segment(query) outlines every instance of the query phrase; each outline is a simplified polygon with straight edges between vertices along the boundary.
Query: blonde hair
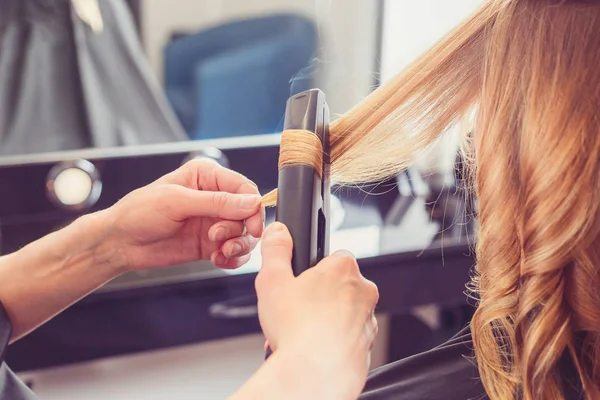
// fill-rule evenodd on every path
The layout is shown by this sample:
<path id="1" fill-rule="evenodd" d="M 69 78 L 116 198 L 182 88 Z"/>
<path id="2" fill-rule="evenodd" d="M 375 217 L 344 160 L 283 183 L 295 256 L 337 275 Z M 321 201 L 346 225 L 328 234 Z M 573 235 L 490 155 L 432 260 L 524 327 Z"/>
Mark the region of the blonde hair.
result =
<path id="1" fill-rule="evenodd" d="M 471 323 L 475 352 L 481 378 L 490 399 L 564 399 L 560 362 L 565 355 L 571 358 L 588 399 L 600 397 L 600 2 L 587 0 L 491 0 L 388 84 L 384 85 L 331 126 L 332 180 L 346 185 L 387 179 L 412 163 L 416 155 L 461 121 L 470 123 L 463 149 L 479 203 L 476 271 L 471 287 L 479 306 Z M 276 194 L 271 194 L 264 202 L 274 204 Z"/>

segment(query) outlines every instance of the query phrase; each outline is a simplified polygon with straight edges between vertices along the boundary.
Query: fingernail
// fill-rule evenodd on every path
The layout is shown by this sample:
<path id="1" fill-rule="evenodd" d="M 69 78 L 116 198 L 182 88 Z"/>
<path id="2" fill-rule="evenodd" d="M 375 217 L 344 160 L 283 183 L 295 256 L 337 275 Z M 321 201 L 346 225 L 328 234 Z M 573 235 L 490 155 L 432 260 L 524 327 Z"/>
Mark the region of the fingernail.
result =
<path id="1" fill-rule="evenodd" d="M 221 226 L 215 230 L 212 240 L 214 242 L 224 241 L 227 237 L 227 230 L 225 227 Z"/>
<path id="2" fill-rule="evenodd" d="M 334 253 L 335 255 L 344 256 L 348 256 L 352 258 L 356 259 L 355 255 L 351 252 L 347 250 L 339 250 Z"/>
<path id="3" fill-rule="evenodd" d="M 257 191 L 258 191 L 258 187 L 255 183 L 251 181 L 248 181 L 244 184 L 247 185 L 251 188 L 256 190 Z"/>
<path id="4" fill-rule="evenodd" d="M 242 246 L 241 245 L 237 243 L 233 243 L 230 247 L 229 255 L 229 258 L 232 258 L 240 254 L 242 250 Z"/>
<path id="5" fill-rule="evenodd" d="M 283 231 L 284 227 L 283 223 L 278 222 L 274 222 L 267 226 L 267 227 L 264 232 L 264 235 L 267 236 Z"/>
<path id="6" fill-rule="evenodd" d="M 257 206 L 260 202 L 260 196 L 256 195 L 246 195 L 242 197 L 241 205 L 242 209 L 246 209 L 247 210 L 256 208 Z"/>
<path id="7" fill-rule="evenodd" d="M 220 253 L 215 256 L 215 261 L 214 259 L 215 264 L 219 265 L 223 265 L 226 264 L 227 260 L 227 258 L 222 254 Z"/>

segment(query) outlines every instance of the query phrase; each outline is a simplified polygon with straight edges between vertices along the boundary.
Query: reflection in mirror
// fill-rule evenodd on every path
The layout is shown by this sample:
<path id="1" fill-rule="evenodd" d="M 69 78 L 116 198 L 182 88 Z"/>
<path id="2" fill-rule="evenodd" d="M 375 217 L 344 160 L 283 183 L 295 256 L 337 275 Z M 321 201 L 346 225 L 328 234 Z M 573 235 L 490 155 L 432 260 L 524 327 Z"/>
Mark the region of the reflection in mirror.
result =
<path id="1" fill-rule="evenodd" d="M 89 147 L 113 147 L 182 140 L 186 137 L 160 91 L 149 78 L 149 69 L 137 37 L 137 32 L 126 3 L 121 0 L 62 1 L 58 0 L 4 0 L 0 22 L 0 104 L 0 154 L 18 154 L 77 149 Z"/>
<path id="2" fill-rule="evenodd" d="M 212 1 L 183 0 L 167 1 L 143 0 L 141 4 L 141 37 L 153 72 L 161 82 L 170 103 L 187 133 L 193 139 L 272 133 L 281 131 L 286 100 L 291 95 L 315 87 L 321 88 L 327 95 L 333 114 L 344 112 L 369 93 L 374 83 L 378 32 L 378 1 L 366 2 L 358 0 L 335 0 L 330 2 L 265 0 L 246 2 L 228 0 Z"/>
<path id="3" fill-rule="evenodd" d="M 241 1 L 155 0 L 5 0 L 0 18 L 0 65 L 7 66 L 0 71 L 0 128 L 0 154 L 9 155 L 60 151 L 94 147 L 102 148 L 278 133 L 281 129 L 286 100 L 292 94 L 314 87 L 324 89 L 333 114 L 343 113 L 371 91 L 378 73 L 379 1 L 337 0 L 319 4 L 313 0 L 289 1 L 273 0 Z"/>

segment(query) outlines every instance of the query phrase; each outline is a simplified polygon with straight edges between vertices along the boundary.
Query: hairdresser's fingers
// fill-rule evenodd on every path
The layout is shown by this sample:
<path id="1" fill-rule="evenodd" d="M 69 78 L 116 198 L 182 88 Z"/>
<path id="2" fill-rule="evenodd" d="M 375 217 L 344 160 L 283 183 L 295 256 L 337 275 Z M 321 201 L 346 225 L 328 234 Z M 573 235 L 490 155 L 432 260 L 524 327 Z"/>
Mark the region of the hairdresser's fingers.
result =
<path id="1" fill-rule="evenodd" d="M 157 180 L 153 185 L 163 183 L 172 184 L 203 191 L 216 192 L 225 192 L 235 194 L 243 194 L 260 196 L 258 188 L 253 182 L 244 176 L 236 172 L 223 167 L 213 160 L 206 158 L 189 161 L 177 170 L 170 173 Z M 263 209 L 259 211 L 246 216 L 248 232 L 255 237 L 260 238 L 264 228 L 265 213 Z"/>
<path id="2" fill-rule="evenodd" d="M 256 238 L 261 238 L 262 234 L 264 230 L 266 218 L 266 212 L 265 208 L 261 204 L 259 212 L 252 216 L 246 219 L 246 226 L 247 232 L 251 235 Z"/>
<path id="3" fill-rule="evenodd" d="M 261 249 L 262 259 L 262 266 L 256 279 L 255 284 L 257 292 L 260 298 L 261 293 L 277 286 L 287 279 L 293 279 L 293 275 L 291 267 L 291 261 L 293 245 L 291 236 L 284 224 L 274 222 L 264 231 Z"/>
<path id="4" fill-rule="evenodd" d="M 265 219 L 265 211 L 261 204 L 260 211 L 250 217 L 246 221 L 246 226 L 247 232 L 251 235 L 256 238 L 260 238 L 263 232 Z M 236 193 L 240 194 L 257 195 L 259 194 L 258 189 L 254 183 L 248 180 L 249 183 L 241 186 Z"/>
<path id="5" fill-rule="evenodd" d="M 210 170 L 217 168 L 223 168 L 216 160 L 206 157 L 198 158 L 187 162 L 179 168 L 163 176 L 150 185 L 165 184 L 174 184 L 198 190 L 202 190 L 202 183 Z"/>
<path id="6" fill-rule="evenodd" d="M 249 254 L 244 256 L 231 258 L 227 258 L 221 251 L 215 251 L 211 256 L 211 262 L 216 266 L 223 269 L 236 269 L 242 266 L 248 262 L 251 257 Z"/>
<path id="7" fill-rule="evenodd" d="M 350 252 L 346 250 L 340 250 L 325 258 L 317 264 L 316 268 L 326 271 L 334 273 L 339 276 L 348 275 L 357 276 L 361 276 L 357 261 L 354 255 Z"/>
<path id="8" fill-rule="evenodd" d="M 221 243 L 226 241 L 230 239 L 236 238 L 244 235 L 245 231 L 245 225 L 243 221 L 237 221 L 223 220 L 216 223 L 209 228 L 208 235 L 209 240 L 214 243 Z"/>
<path id="9" fill-rule="evenodd" d="M 247 184 L 255 187 L 256 193 L 254 194 L 258 194 L 258 188 L 247 178 L 243 175 L 230 169 L 224 167 L 216 163 L 207 164 L 201 160 L 199 161 L 190 161 L 187 165 L 197 176 L 197 185 L 200 190 L 220 191 L 232 193 L 240 193 L 239 191 L 240 187 Z"/>
<path id="10" fill-rule="evenodd" d="M 232 170 L 217 165 L 210 168 L 202 169 L 200 174 L 198 185 L 201 190 L 216 191 L 220 191 L 237 194 L 260 195 L 257 185 L 246 177 Z M 264 223 L 264 215 L 261 211 L 247 218 L 246 225 L 249 234 L 259 239 L 262 234 Z"/>
<path id="11" fill-rule="evenodd" d="M 217 192 L 199 191 L 176 185 L 169 185 L 161 189 L 159 202 L 158 206 L 162 213 L 173 220 L 182 221 L 192 217 L 209 217 L 230 220 L 244 220 L 260 212 L 260 196 L 247 194 L 234 194 L 223 192 Z"/>
<path id="12" fill-rule="evenodd" d="M 357 293 L 363 300 L 360 304 L 370 310 L 374 309 L 379 300 L 379 292 L 377 286 L 372 282 L 367 279 L 361 274 L 358 263 L 354 255 L 350 251 L 340 250 L 319 262 L 315 268 L 320 269 L 327 273 L 335 275 L 342 281 L 347 281 L 354 282 Z"/>
<path id="13" fill-rule="evenodd" d="M 258 188 L 254 183 L 244 176 L 232 170 L 225 168 L 214 160 L 209 158 L 198 158 L 190 161 L 178 169 L 164 176 L 155 182 L 175 184 L 198 190 L 209 191 L 223 191 L 231 193 L 243 193 L 239 190 L 245 185 L 255 188 L 248 194 L 259 194 Z"/>
<path id="14" fill-rule="evenodd" d="M 371 314 L 370 323 L 371 332 L 370 341 L 371 343 L 370 348 L 372 349 L 374 345 L 375 341 L 377 337 L 379 328 L 378 327 L 378 322 L 374 312 Z"/>
<path id="15" fill-rule="evenodd" d="M 259 240 L 250 235 L 245 235 L 240 237 L 228 240 L 223 245 L 221 249 L 222 253 L 227 257 L 230 258 L 243 256 L 249 254 L 257 245 Z"/>
<path id="16" fill-rule="evenodd" d="M 364 288 L 366 298 L 373 304 L 373 310 L 375 307 L 379 302 L 380 296 L 378 288 L 376 284 L 372 282 L 361 276 L 362 277 L 362 281 L 365 289 Z"/>

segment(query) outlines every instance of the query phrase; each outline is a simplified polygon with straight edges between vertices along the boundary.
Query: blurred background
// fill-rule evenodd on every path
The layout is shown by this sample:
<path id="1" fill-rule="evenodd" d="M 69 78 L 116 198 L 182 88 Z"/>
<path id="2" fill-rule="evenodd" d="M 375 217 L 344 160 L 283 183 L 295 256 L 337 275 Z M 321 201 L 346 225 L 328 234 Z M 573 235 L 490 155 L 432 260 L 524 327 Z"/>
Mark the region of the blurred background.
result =
<path id="1" fill-rule="evenodd" d="M 81 214 L 111 206 L 119 197 L 195 157 L 210 157 L 251 177 L 264 192 L 277 186 L 277 148 L 287 97 L 313 87 L 324 90 L 334 120 L 404 68 L 474 10 L 482 0 L 134 0 L 10 0 L 0 4 L 0 214 L 1 251 L 6 254 L 66 224 Z M 223 272 L 204 262 L 122 277 L 11 347 L 7 360 L 43 399 L 162 399 L 169 395 L 184 399 L 222 399 L 233 393 L 263 361 L 263 344 L 252 298 L 252 279 L 261 262 L 255 255 L 251 263 L 237 272 Z M 379 284 L 382 295 L 380 314 L 381 333 L 375 350 L 374 367 L 421 351 L 448 338 L 469 320 L 470 312 L 463 294 L 472 263 L 464 200 L 457 171 L 456 137 L 451 135 L 425 156 L 416 169 L 395 179 L 376 196 L 366 196 L 363 190 L 338 190 L 333 211 L 336 221 L 333 248 L 351 248 L 360 259 L 365 275 Z M 66 193 L 48 192 L 48 180 L 56 182 L 64 171 L 84 170 L 85 178 L 63 178 Z"/>

